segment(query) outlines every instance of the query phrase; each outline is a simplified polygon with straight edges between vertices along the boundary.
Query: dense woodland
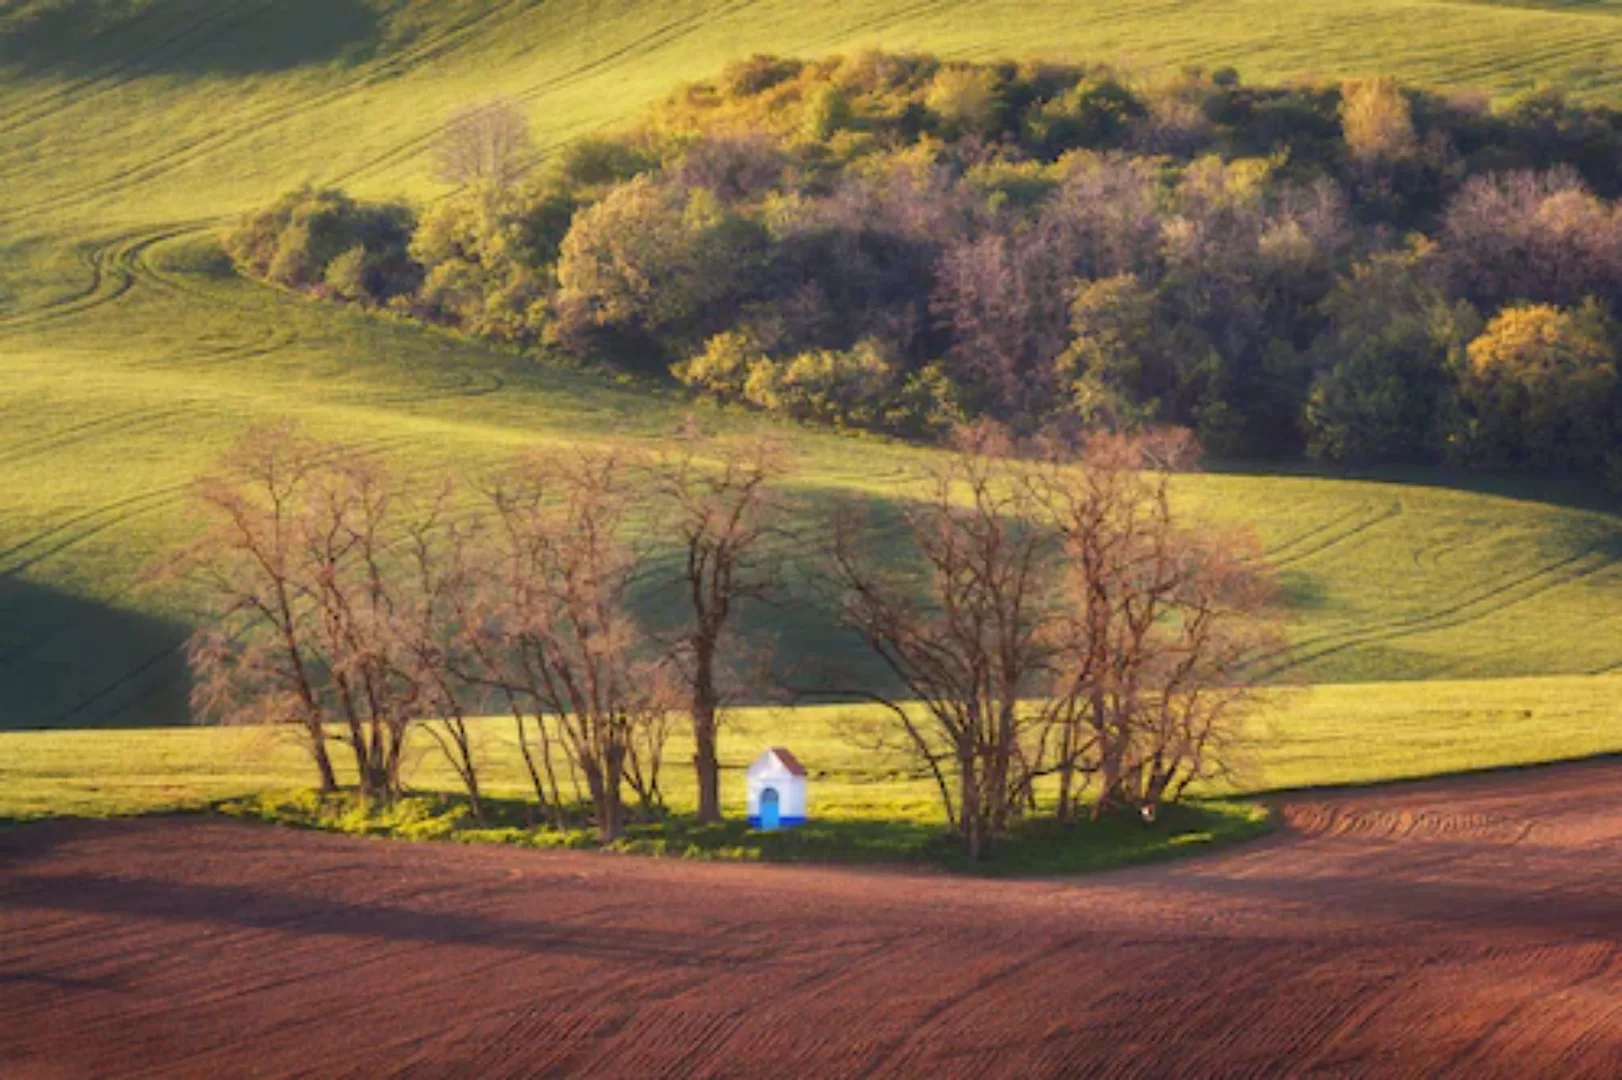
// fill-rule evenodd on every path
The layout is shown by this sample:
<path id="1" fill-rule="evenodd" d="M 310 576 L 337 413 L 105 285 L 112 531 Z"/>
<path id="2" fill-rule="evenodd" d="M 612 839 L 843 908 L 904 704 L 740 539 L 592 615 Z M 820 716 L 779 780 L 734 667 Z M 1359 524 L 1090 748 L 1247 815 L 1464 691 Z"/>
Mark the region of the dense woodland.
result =
<path id="1" fill-rule="evenodd" d="M 360 204 L 337 190 L 299 190 L 241 223 L 226 243 L 243 272 L 288 286 L 497 338 L 622 364 L 666 368 L 696 395 L 804 420 L 935 439 L 967 418 L 991 417 L 1017 431 L 1187 425 L 1216 456 L 1299 456 L 1346 463 L 1408 462 L 1573 468 L 1622 476 L 1622 397 L 1616 370 L 1622 343 L 1622 113 L 1575 105 L 1553 90 L 1494 105 L 1476 95 L 1415 90 L 1385 78 L 1251 87 L 1230 69 L 1135 76 L 1105 68 L 1039 63 L 972 64 L 873 52 L 818 61 L 756 57 L 677 91 L 624 134 L 586 139 L 542 160 L 513 104 L 476 105 L 446 123 L 437 165 L 450 193 L 424 208 Z"/>

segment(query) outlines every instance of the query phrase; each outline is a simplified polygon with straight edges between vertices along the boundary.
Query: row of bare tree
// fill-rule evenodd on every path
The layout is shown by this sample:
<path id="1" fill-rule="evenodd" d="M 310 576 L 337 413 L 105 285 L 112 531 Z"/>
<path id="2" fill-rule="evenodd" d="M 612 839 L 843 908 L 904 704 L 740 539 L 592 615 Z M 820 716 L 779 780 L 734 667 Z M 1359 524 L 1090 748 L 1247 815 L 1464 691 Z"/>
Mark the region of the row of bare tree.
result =
<path id="1" fill-rule="evenodd" d="M 731 442 L 690 437 L 660 458 L 583 451 L 527 454 L 470 490 L 409 476 L 368 455 L 278 427 L 251 432 L 197 488 L 207 527 L 163 566 L 205 598 L 208 616 L 190 644 L 197 711 L 226 721 L 287 724 L 313 759 L 324 791 L 339 787 L 334 755 L 350 754 L 361 794 L 386 799 L 400 794 L 408 736 L 423 731 L 460 775 L 476 818 L 484 816 L 480 752 L 470 717 L 507 713 L 538 802 L 554 826 L 565 827 L 583 802 L 604 842 L 620 835 L 631 796 L 646 813 L 662 806 L 661 768 L 668 738 L 682 717 L 691 723 L 700 820 L 720 820 L 719 732 L 724 708 L 739 689 L 758 695 L 784 683 L 761 665 L 753 676 L 735 626 L 741 606 L 792 601 L 785 572 L 790 557 L 815 558 L 827 603 L 889 668 L 899 692 L 839 686 L 804 661 L 802 693 L 860 695 L 886 704 L 904 745 L 937 781 L 946 812 L 970 853 L 982 856 L 1014 820 L 1055 799 L 1060 819 L 1129 806 L 1152 818 L 1156 807 L 1226 768 L 1252 693 L 1253 660 L 1281 647 L 1271 614 L 1272 584 L 1259 553 L 1243 535 L 1182 529 L 1169 501 L 1170 477 L 1194 456 L 1187 435 L 1095 436 L 1076 453 L 1019 454 L 995 428 L 974 428 L 930 467 L 927 490 L 905 505 L 903 539 L 858 505 L 838 508 L 814 545 L 790 533 L 789 467 L 770 438 Z M 664 609 L 657 628 L 637 617 L 633 594 Z"/>
<path id="2" fill-rule="evenodd" d="M 196 488 L 206 523 L 195 541 L 163 563 L 163 575 L 185 578 L 208 607 L 204 627 L 190 641 L 196 711 L 229 722 L 290 724 L 316 765 L 323 791 L 339 787 L 332 749 L 350 753 L 361 794 L 386 799 L 400 794 L 406 738 L 419 729 L 432 739 L 462 779 L 475 816 L 483 817 L 480 763 L 470 717 L 490 712 L 509 713 L 536 798 L 559 828 L 584 794 L 600 837 L 611 840 L 623 828 L 627 788 L 647 810 L 661 804 L 660 767 L 671 726 L 684 708 L 692 720 L 702 819 L 720 819 L 717 729 L 728 692 L 727 637 L 739 602 L 762 597 L 776 582 L 767 543 L 780 513 L 776 483 L 786 473 L 777 447 L 767 439 L 726 447 L 720 461 L 704 460 L 698 440 L 657 462 L 608 453 L 528 454 L 515 461 L 468 497 L 447 480 L 430 487 L 366 453 L 316 441 L 286 426 L 251 431 Z M 638 533 L 678 537 L 683 556 L 667 575 L 684 593 L 691 612 L 668 634 L 650 634 L 632 614 L 631 592 L 657 584 L 658 568 Z M 647 510 L 653 492 L 658 529 L 633 529 L 632 516 Z"/>
<path id="3" fill-rule="evenodd" d="M 898 559 L 875 559 L 870 530 L 849 516 L 835 530 L 834 554 L 844 619 L 885 662 L 906 690 L 904 698 L 877 695 L 937 782 L 948 815 L 971 855 L 982 856 L 1015 818 L 1038 809 L 1038 785 L 1051 781 L 1056 815 L 1068 822 L 1089 794 L 1092 817 L 1125 806 L 1152 820 L 1160 804 L 1178 799 L 1191 782 L 1227 775 L 1255 697 L 1256 662 L 1284 648 L 1273 608 L 1277 589 L 1259 548 L 1248 533 L 1180 526 L 1170 500 L 1170 477 L 1195 459 L 1193 440 L 1181 430 L 1141 438 L 1099 434 L 1086 441 L 1079 460 L 1055 452 L 1020 461 L 998 430 L 981 426 L 962 435 L 957 451 L 935 469 L 927 496 L 904 511 L 913 549 Z"/>

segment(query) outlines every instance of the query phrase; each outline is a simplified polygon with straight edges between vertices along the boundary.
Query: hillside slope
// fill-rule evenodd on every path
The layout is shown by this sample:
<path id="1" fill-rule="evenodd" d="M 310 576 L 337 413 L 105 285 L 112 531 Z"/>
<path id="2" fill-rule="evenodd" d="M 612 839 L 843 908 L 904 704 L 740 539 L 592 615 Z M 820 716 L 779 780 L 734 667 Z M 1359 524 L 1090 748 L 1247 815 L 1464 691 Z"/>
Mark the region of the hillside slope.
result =
<path id="1" fill-rule="evenodd" d="M 558 0 L 500 3 L 493 0 L 25 0 L 0 12 L 0 521 L 0 727 L 173 722 L 184 713 L 184 675 L 175 649 L 185 627 L 168 596 L 135 588 L 138 568 L 158 547 L 182 534 L 184 483 L 252 419 L 299 415 L 320 434 L 385 451 L 413 464 L 478 466 L 531 439 L 657 437 L 677 424 L 683 404 L 649 389 L 544 368 L 492 347 L 300 300 L 244 283 L 221 270 L 209 241 L 224 221 L 301 181 L 345 184 L 364 194 L 434 198 L 424 153 L 454 107 L 501 93 L 525 102 L 543 148 L 626 118 L 672 85 L 755 50 L 819 53 L 871 44 L 977 56 L 1024 53 L 1239 65 L 1248 76 L 1388 70 L 1419 80 L 1508 90 L 1555 77 L 1598 99 L 1622 99 L 1622 3 L 1526 5 L 1341 0 L 1283 13 L 1272 3 L 855 2 Z M 1188 481 L 1182 495 L 1205 513 L 1254 520 L 1288 574 L 1299 654 L 1284 676 L 1331 681 L 1593 672 L 1621 666 L 1622 538 L 1610 514 L 1419 485 L 1222 474 Z M 917 450 L 801 432 L 795 436 L 809 487 L 886 489 L 918 463 Z M 840 648 L 825 626 L 796 626 L 782 638 L 785 649 Z"/>

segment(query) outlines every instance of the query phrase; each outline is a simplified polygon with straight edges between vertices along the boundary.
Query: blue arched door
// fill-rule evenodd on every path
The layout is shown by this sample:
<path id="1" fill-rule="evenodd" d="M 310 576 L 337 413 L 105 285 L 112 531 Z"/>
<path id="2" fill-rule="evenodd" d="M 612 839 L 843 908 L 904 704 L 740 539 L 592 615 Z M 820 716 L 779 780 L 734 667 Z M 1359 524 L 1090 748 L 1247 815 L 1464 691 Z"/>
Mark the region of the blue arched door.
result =
<path id="1" fill-rule="evenodd" d="M 762 830 L 777 830 L 780 826 L 779 793 L 775 788 L 767 787 L 762 792 L 760 798 L 760 826 Z"/>

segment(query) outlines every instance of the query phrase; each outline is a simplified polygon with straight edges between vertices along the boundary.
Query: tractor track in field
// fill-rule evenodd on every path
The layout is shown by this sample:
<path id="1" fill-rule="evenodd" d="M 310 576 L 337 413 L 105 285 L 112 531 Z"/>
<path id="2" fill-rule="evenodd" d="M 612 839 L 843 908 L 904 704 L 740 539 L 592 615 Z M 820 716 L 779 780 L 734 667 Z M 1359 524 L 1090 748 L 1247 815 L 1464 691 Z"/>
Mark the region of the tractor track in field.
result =
<path id="1" fill-rule="evenodd" d="M 130 51 L 67 83 L 38 96 L 21 100 L 13 107 L 0 112 L 0 135 L 12 134 L 33 124 L 56 116 L 66 109 L 93 103 L 124 88 L 130 79 L 162 69 L 157 64 L 158 59 L 172 60 L 203 50 L 274 6 L 274 0 L 236 0 L 222 4 L 199 20 L 188 24 L 157 43 Z M 141 22 L 159 17 L 156 11 L 150 9 L 135 15 L 129 22 L 103 32 L 109 35 L 135 27 Z"/>
<path id="2" fill-rule="evenodd" d="M 1404 510 L 1401 500 L 1393 500 L 1384 510 L 1374 510 L 1370 505 L 1364 505 L 1317 528 L 1298 535 L 1269 550 L 1266 555 L 1274 568 L 1285 568 L 1319 555 L 1349 541 L 1356 540 L 1367 532 L 1402 515 Z"/>
<path id="3" fill-rule="evenodd" d="M 0 467 L 8 467 L 88 441 L 95 441 L 110 435 L 128 435 L 176 417 L 191 414 L 195 404 L 189 402 L 180 406 L 155 410 L 148 408 L 134 409 L 113 413 L 19 442 L 0 445 Z"/>
<path id="4" fill-rule="evenodd" d="M 80 511 L 54 523 L 0 550 L 0 579 L 17 576 L 39 564 L 108 530 L 127 523 L 137 517 L 180 504 L 192 489 L 191 481 L 186 481 L 155 488 Z M 377 453 L 414 442 L 413 436 L 401 435 L 342 445 L 341 450 Z"/>
<path id="5" fill-rule="evenodd" d="M 152 247 L 195 232 L 214 219 L 205 219 L 128 232 L 87 245 L 80 256 L 90 278 L 83 289 L 43 305 L 0 318 L 0 334 L 21 329 L 31 329 L 40 325 L 76 316 L 121 299 L 133 290 L 142 276 L 146 251 Z"/>
<path id="6" fill-rule="evenodd" d="M 456 49 L 511 14 L 523 12 L 525 0 L 510 0 L 383 59 L 337 85 L 256 114 L 230 113 L 228 126 L 165 149 L 164 153 L 83 186 L 74 192 L 16 206 L 11 213 L 12 221 L 21 221 L 148 182 L 273 125 L 341 101 L 377 83 L 410 72 Z M 754 0 L 731 0 L 719 7 L 669 22 L 560 75 L 553 76 L 511 95 L 519 102 L 531 103 L 553 92 L 577 84 L 593 76 L 676 43 L 697 28 L 751 6 Z M 443 132 L 443 123 L 395 146 L 364 163 L 327 178 L 327 182 L 340 185 L 353 183 L 426 151 Z"/>
<path id="7" fill-rule="evenodd" d="M 0 551 L 0 583 L 24 573 L 138 517 L 183 506 L 193 486 L 188 482 L 158 488 L 83 511 L 57 522 Z M 178 638 L 148 652 L 144 660 L 91 686 L 70 704 L 45 721 L 47 727 L 63 726 L 175 658 L 184 647 L 185 641 Z M 0 672 L 30 660 L 65 635 L 72 634 L 100 615 L 89 613 L 42 626 L 31 626 L 24 643 L 0 651 Z M 379 454 L 415 441 L 406 435 L 347 444 L 343 449 Z M 138 586 L 133 581 L 98 594 L 99 602 L 115 606 L 127 600 Z M 150 688 L 141 697 L 148 696 L 159 688 Z"/>
<path id="8" fill-rule="evenodd" d="M 329 87 L 268 106 L 244 112 L 232 112 L 220 118 L 220 127 L 164 149 L 161 153 L 84 184 L 73 191 L 31 202 L 20 202 L 10 210 L 9 221 L 16 223 L 124 191 L 162 177 L 220 149 L 261 134 L 265 129 L 313 110 L 339 103 L 380 82 L 402 76 L 449 53 L 485 29 L 497 16 L 523 9 L 526 0 L 511 0 L 453 23 L 399 51 L 370 64 L 357 66 L 354 74 Z"/>
<path id="9" fill-rule="evenodd" d="M 1622 1073 L 1622 833 L 1622 763 L 1612 760 L 1381 788 L 1296 795 L 1281 803 L 1277 836 L 1199 858 L 1072 879 L 996 881 L 917 872 L 733 865 L 478 846 L 386 842 L 200 818 L 44 823 L 0 831 L 0 1010 L 0 1073 L 19 1076 L 280 1076 L 903 1077 L 1233 1076 L 1612 1077 Z"/>
<path id="10" fill-rule="evenodd" d="M 660 49 L 674 44 L 700 26 L 751 6 L 755 0 L 729 0 L 713 9 L 671 21 L 602 54 L 579 66 L 523 88 L 510 95 L 511 100 L 521 104 L 531 104 L 551 93 L 576 85 L 598 74 L 635 59 L 648 56 Z M 371 159 L 333 177 L 331 183 L 341 186 L 366 179 L 428 151 L 446 129 L 442 124 L 402 142 Z"/>
<path id="11" fill-rule="evenodd" d="M 1453 629 L 1493 617 L 1554 590 L 1586 580 L 1618 566 L 1616 555 L 1591 549 L 1548 564 L 1530 572 L 1472 594 L 1462 600 L 1419 614 L 1379 620 L 1349 629 L 1334 631 L 1297 641 L 1286 650 L 1258 658 L 1256 662 L 1268 678 L 1361 646 L 1382 644 L 1428 632 Z"/>

